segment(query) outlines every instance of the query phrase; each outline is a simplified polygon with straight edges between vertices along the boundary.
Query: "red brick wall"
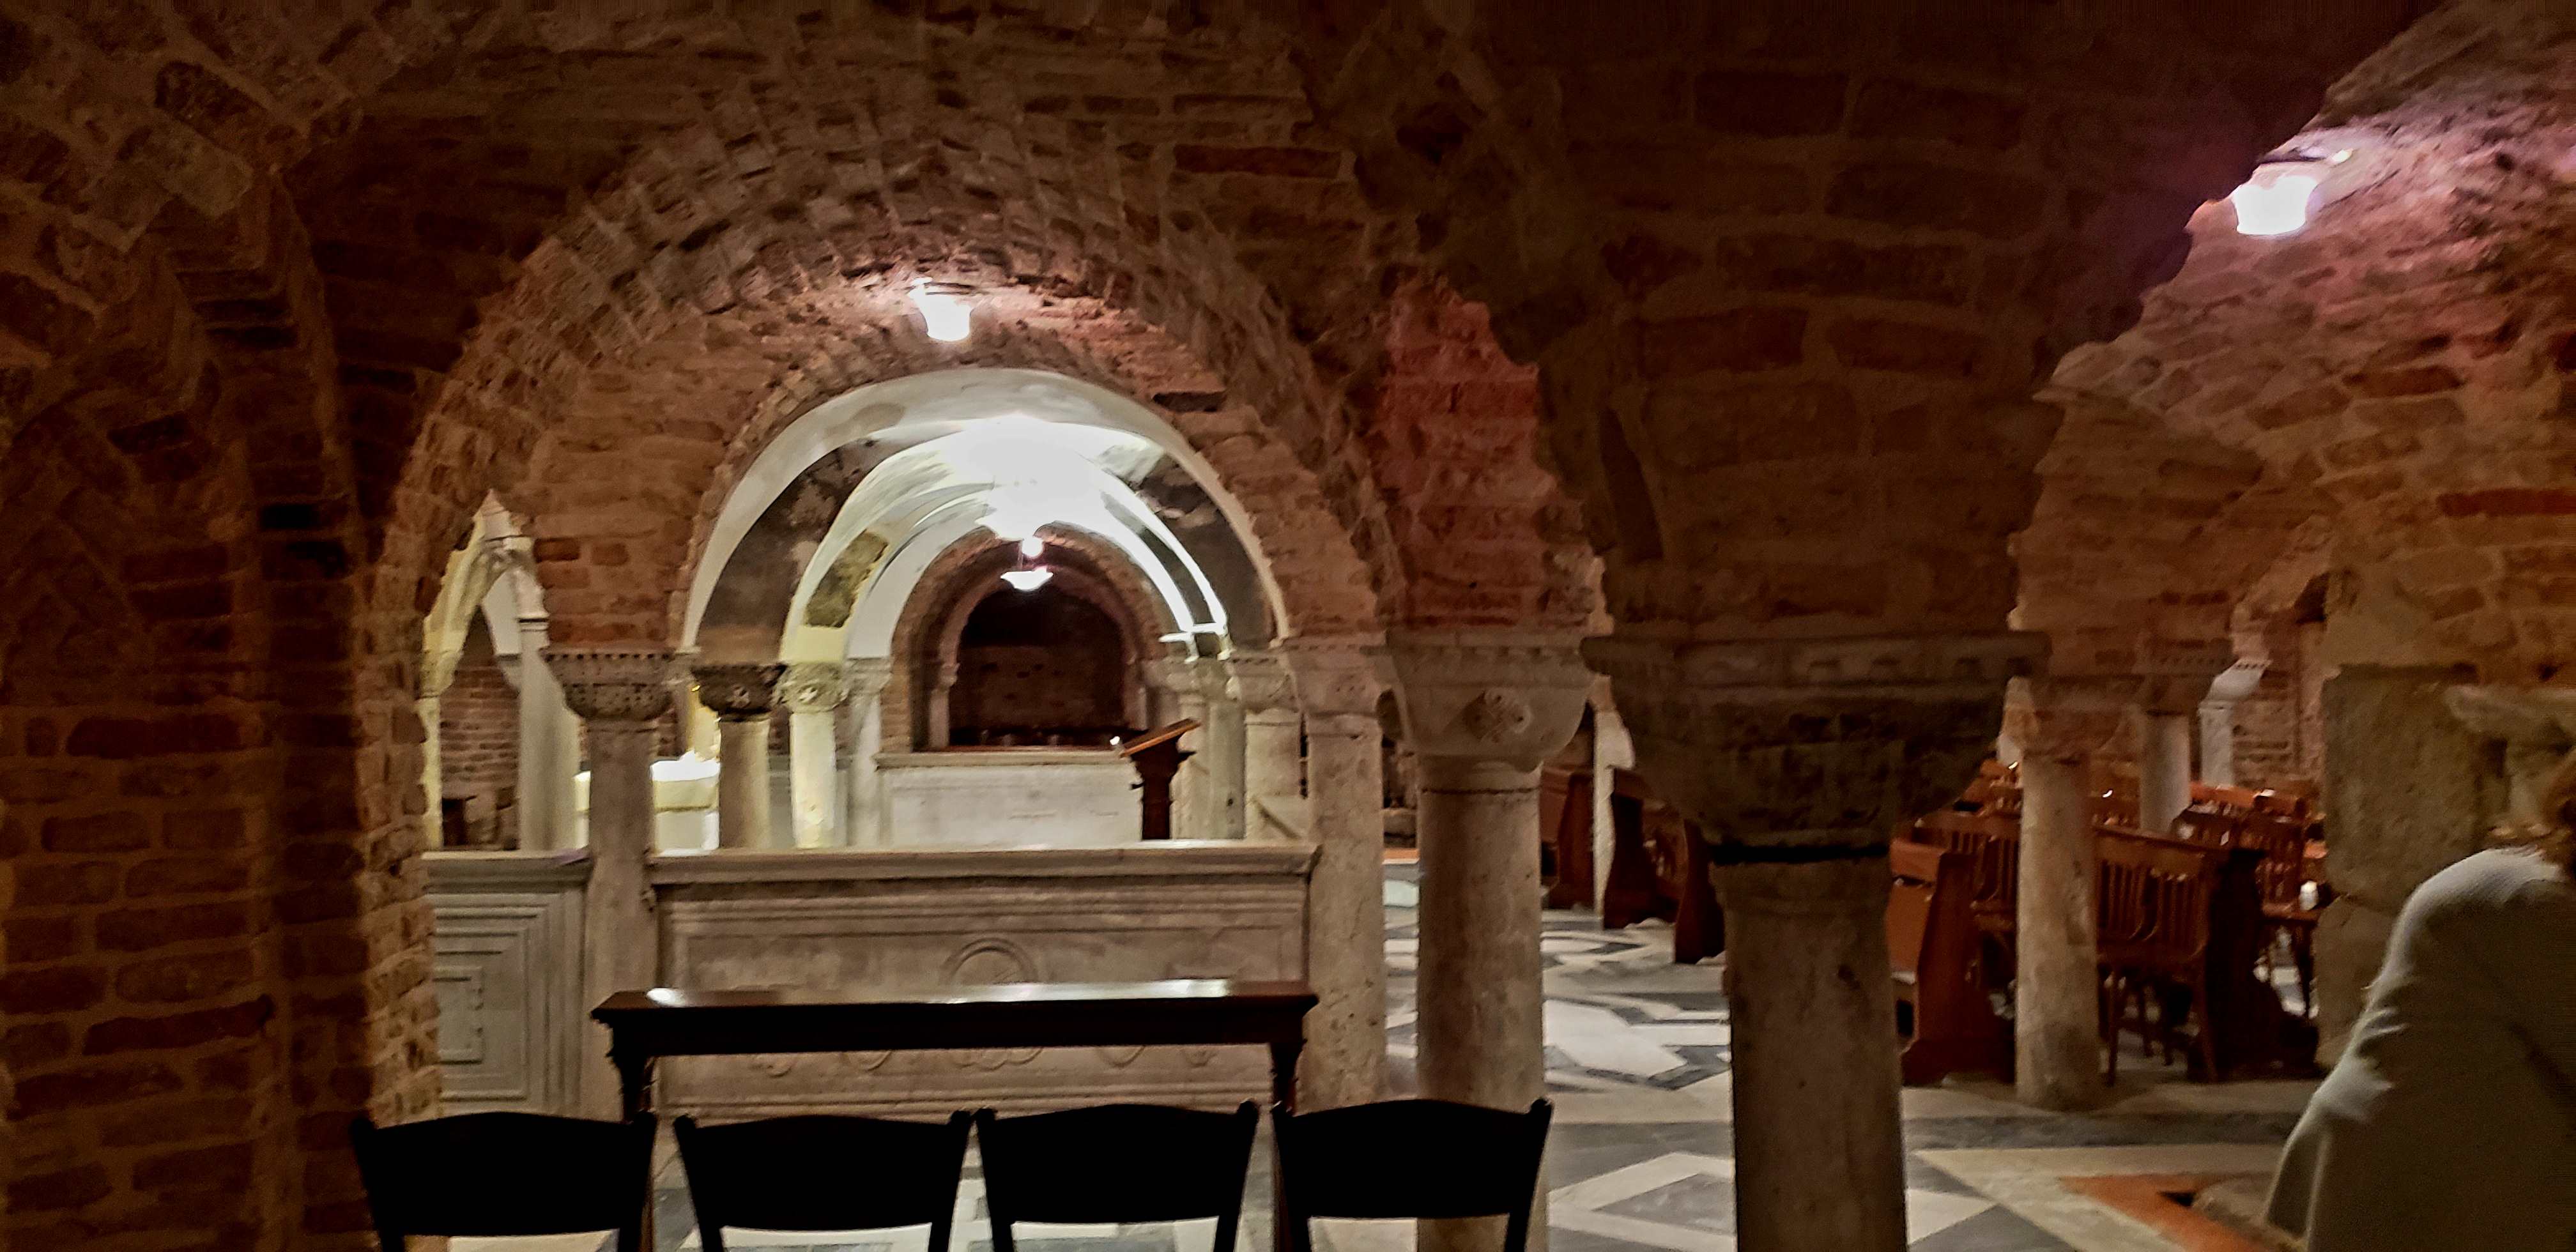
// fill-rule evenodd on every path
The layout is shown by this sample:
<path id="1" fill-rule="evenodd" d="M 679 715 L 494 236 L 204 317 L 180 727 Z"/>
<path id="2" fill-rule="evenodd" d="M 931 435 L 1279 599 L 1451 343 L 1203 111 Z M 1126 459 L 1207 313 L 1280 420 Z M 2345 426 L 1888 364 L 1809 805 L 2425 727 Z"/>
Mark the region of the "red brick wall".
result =
<path id="1" fill-rule="evenodd" d="M 479 619 L 471 630 L 451 684 L 440 700 L 440 752 L 443 800 L 469 802 L 468 844 L 479 846 L 517 846 L 518 694 L 500 667 L 487 630 Z"/>

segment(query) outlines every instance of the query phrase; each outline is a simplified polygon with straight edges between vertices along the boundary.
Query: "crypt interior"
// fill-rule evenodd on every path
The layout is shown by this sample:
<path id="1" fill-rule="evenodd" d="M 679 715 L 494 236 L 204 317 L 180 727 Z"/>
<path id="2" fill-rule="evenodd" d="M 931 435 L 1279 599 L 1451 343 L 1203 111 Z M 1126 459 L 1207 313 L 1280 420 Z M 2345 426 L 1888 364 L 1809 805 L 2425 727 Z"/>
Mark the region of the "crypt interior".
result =
<path id="1" fill-rule="evenodd" d="M 346 1127 L 493 1110 L 617 1118 L 622 1089 L 591 1008 L 619 990 L 932 989 L 1222 978 L 1311 988 L 1293 1079 L 1301 1112 L 1416 1095 L 1505 1109 L 1555 1101 L 1529 1246 L 1543 1250 L 2272 1247 L 2244 1201 L 2349 1032 L 2407 893 L 2491 840 L 2576 738 L 2576 12 L 2545 0 L 2044 4 L 1167 0 L 5 0 L 0 32 L 0 1249 L 370 1249 L 378 1236 Z M 1275 1090 L 1257 1047 L 1161 1045 L 683 1057 L 660 1066 L 656 1110 L 722 1121 L 828 1110 L 925 1119 L 1129 1101 L 1224 1109 Z M 2122 866 L 2179 864 L 2198 893 L 2189 968 L 2114 960 Z M 1332 1248 L 1493 1252 L 1499 1223 L 1460 1218 L 1319 1233 Z M 668 1143 L 653 1172 L 656 1248 L 700 1247 Z M 1242 1242 L 1269 1240 L 1272 1158 L 1257 1153 Z M 1063 1252 L 1175 1246 L 1084 1227 Z M 955 1238 L 984 1240 L 970 1175 Z"/>

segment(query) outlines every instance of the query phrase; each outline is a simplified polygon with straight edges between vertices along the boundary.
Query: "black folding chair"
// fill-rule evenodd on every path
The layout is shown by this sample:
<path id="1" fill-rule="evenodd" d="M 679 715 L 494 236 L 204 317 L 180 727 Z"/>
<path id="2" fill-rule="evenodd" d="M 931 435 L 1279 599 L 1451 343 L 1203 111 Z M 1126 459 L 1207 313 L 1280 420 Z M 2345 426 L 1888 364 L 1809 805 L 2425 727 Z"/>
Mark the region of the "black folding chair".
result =
<path id="1" fill-rule="evenodd" d="M 961 1110 L 942 1124 L 847 1116 L 805 1115 L 706 1126 L 684 1115 L 672 1123 L 703 1245 L 710 1252 L 725 1252 L 722 1227 L 793 1231 L 869 1230 L 928 1224 L 930 1252 L 946 1252 L 971 1117 Z"/>
<path id="2" fill-rule="evenodd" d="M 1295 1252 L 1310 1252 L 1309 1220 L 1314 1218 L 1441 1219 L 1502 1216 L 1507 1218 L 1503 1252 L 1525 1252 L 1552 1105 L 1542 1098 L 1523 1113 L 1438 1100 L 1400 1100 L 1298 1114 L 1273 1110 L 1280 1158 L 1282 1205 Z"/>
<path id="3" fill-rule="evenodd" d="M 1013 1252 L 1012 1222 L 1133 1224 L 1216 1218 L 1213 1252 L 1231 1252 L 1235 1242 L 1252 1143 L 1258 1119 L 1257 1107 L 1247 1100 L 1231 1114 L 1128 1103 L 1005 1118 L 986 1108 L 974 1114 L 995 1252 Z"/>
<path id="4" fill-rule="evenodd" d="M 409 1236 L 511 1237 L 616 1231 L 620 1252 L 641 1252 L 642 1219 L 650 1192 L 655 1120 L 648 1114 L 623 1123 L 509 1112 L 486 1111 L 380 1128 L 363 1116 L 351 1123 L 350 1135 L 380 1243 L 387 1252 L 401 1252 Z"/>

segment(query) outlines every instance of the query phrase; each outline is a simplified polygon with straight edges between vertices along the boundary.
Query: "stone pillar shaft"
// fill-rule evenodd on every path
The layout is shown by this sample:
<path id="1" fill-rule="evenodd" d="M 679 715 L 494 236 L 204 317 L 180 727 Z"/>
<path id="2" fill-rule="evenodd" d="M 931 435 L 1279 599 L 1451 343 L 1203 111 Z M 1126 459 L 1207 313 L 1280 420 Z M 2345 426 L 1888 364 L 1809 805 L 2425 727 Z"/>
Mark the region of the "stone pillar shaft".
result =
<path id="1" fill-rule="evenodd" d="M 790 663 L 778 687 L 779 697 L 789 709 L 791 835 L 796 848 L 817 848 L 846 843 L 845 808 L 841 800 L 837 736 L 840 710 L 851 694 L 844 663 L 833 661 Z"/>
<path id="2" fill-rule="evenodd" d="M 1420 824 L 1419 1078 L 1424 1096 L 1502 1108 L 1524 1107 L 1544 1093 L 1540 967 L 1537 773 L 1500 762 L 1424 756 Z"/>
<path id="3" fill-rule="evenodd" d="M 1300 750 L 1302 723 L 1291 676 L 1281 658 L 1269 653 L 1239 652 L 1229 658 L 1230 692 L 1241 711 L 1243 728 L 1243 786 L 1248 834 L 1268 834 L 1267 824 L 1253 810 L 1265 797 L 1294 807 L 1303 790 L 1303 770 Z"/>
<path id="4" fill-rule="evenodd" d="M 2139 828 L 2150 833 L 2171 833 L 2175 820 L 2191 802 L 2191 719 L 2182 713 L 2147 708 L 2140 713 L 2141 751 L 2139 762 Z"/>
<path id="5" fill-rule="evenodd" d="M 2015 1050 L 2017 1094 L 2022 1101 L 2047 1109 L 2077 1109 L 2101 1103 L 2103 1091 L 2095 952 L 2095 881 L 2098 856 L 2090 818 L 2092 802 L 2083 761 L 2030 752 L 2020 766 L 2024 797 L 2019 854 Z"/>
<path id="6" fill-rule="evenodd" d="M 1727 925 L 1727 984 L 1732 1052 L 1738 1239 L 1745 1249 L 1900 1249 L 1906 1244 L 1894 997 L 1880 972 L 1889 968 L 1885 921 L 1891 876 L 1884 856 L 1816 862 L 1730 865 L 1715 874 Z"/>
<path id="7" fill-rule="evenodd" d="M 696 669 L 698 699 L 718 715 L 720 766 L 717 791 L 718 843 L 720 848 L 741 849 L 771 847 L 769 745 L 770 719 L 785 666 L 778 663 L 703 664 Z"/>
<path id="8" fill-rule="evenodd" d="M 1953 798 L 1992 748 L 2006 681 L 2029 667 L 2045 642 L 2031 635 L 1913 635 L 1676 641 L 1669 633 L 1624 632 L 1586 643 L 1586 655 L 1608 675 L 1640 769 L 1665 799 L 1698 821 L 1712 842 L 1719 894 L 1727 913 L 1727 981 L 1734 1045 L 1737 1228 L 1742 1247 L 1757 1252 L 1821 1249 L 1896 1252 L 1905 1245 L 1897 1047 L 1885 921 L 1888 831 Z"/>
<path id="9" fill-rule="evenodd" d="M 582 1003 L 594 1004 L 614 991 L 648 989 L 658 982 L 658 931 L 647 863 L 654 845 L 654 721 L 670 703 L 669 654 L 651 651 L 604 652 L 548 650 L 543 660 L 559 674 L 568 703 L 586 722 L 592 777 L 589 829 L 591 873 L 584 910 Z M 613 1118 L 619 1115 L 618 1078 L 606 1058 L 607 1032 L 586 1020 L 580 1085 L 582 1110 L 589 1117 Z"/>
<path id="10" fill-rule="evenodd" d="M 844 666 L 850 694 L 846 706 L 849 730 L 846 778 L 847 843 L 858 848 L 891 846 L 894 834 L 888 829 L 884 783 L 877 764 L 883 738 L 882 695 L 893 670 L 887 657 L 853 659 Z"/>
<path id="11" fill-rule="evenodd" d="M 1540 918 L 1538 766 L 1568 741 L 1579 723 L 1591 680 L 1569 638 L 1428 632 L 1391 638 L 1399 707 L 1419 764 L 1420 950 L 1417 989 L 1420 1047 L 1417 1065 L 1423 1095 L 1505 1109 L 1524 1108 L 1544 1093 L 1543 1007 L 1538 943 Z M 1500 1245 L 1501 1218 L 1424 1220 L 1416 1244 L 1427 1252 L 1482 1252 Z M 1532 1248 L 1543 1247 L 1546 1220 L 1543 1182 L 1529 1233 Z"/>
<path id="12" fill-rule="evenodd" d="M 518 795 L 517 802 L 520 846 L 530 850 L 559 849 L 574 846 L 573 779 L 579 769 L 580 737 L 561 687 L 545 657 L 548 626 L 546 617 L 523 617 L 520 621 Z"/>
<path id="13" fill-rule="evenodd" d="M 1382 1097 L 1385 1067 L 1386 991 L 1380 729 L 1374 709 L 1380 688 L 1373 649 L 1364 643 L 1295 644 L 1289 655 L 1299 701 L 1310 711 L 1310 828 L 1318 850 L 1308 889 L 1307 968 L 1319 1002 L 1306 1019 L 1308 1043 L 1300 1063 L 1301 1102 L 1317 1109 L 1371 1102 Z"/>

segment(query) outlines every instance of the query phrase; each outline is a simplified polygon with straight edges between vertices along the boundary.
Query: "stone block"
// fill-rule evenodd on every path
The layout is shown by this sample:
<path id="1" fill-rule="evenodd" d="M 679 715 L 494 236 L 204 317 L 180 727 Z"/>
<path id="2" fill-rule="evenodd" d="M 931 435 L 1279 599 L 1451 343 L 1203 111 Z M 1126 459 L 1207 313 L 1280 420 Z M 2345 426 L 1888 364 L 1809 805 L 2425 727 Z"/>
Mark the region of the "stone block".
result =
<path id="1" fill-rule="evenodd" d="M 2462 725 L 2444 704 L 2444 691 L 2464 678 L 2452 669 L 2346 666 L 2324 685 L 2326 750 L 2323 806 L 2330 826 L 2326 877 L 2337 893 L 2393 915 L 2416 886 L 2437 871 L 2477 850 L 2504 810 L 2505 788 L 2499 753 Z"/>
<path id="2" fill-rule="evenodd" d="M 2318 1049 L 2318 1063 L 2331 1066 L 2340 1056 L 2348 1042 L 2386 950 L 2395 915 L 2349 898 L 2331 903 L 2322 913 L 2315 942 Z"/>

